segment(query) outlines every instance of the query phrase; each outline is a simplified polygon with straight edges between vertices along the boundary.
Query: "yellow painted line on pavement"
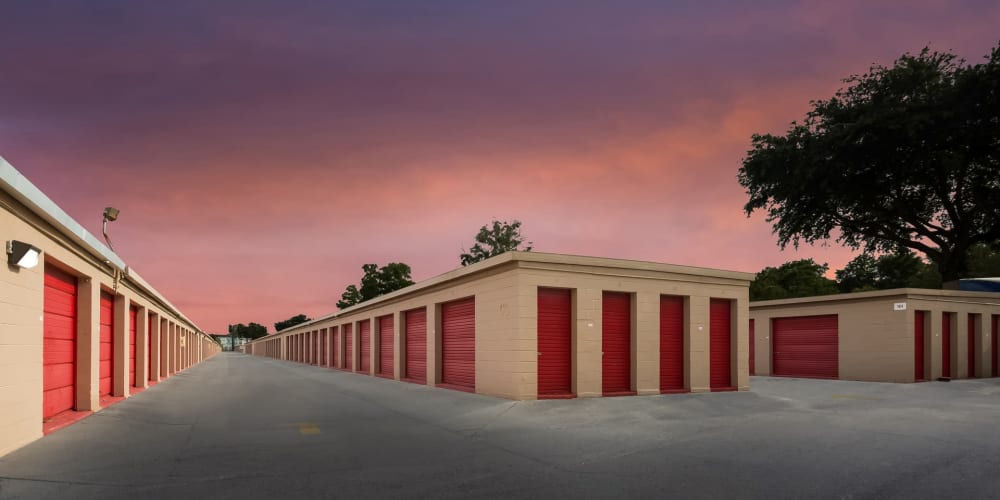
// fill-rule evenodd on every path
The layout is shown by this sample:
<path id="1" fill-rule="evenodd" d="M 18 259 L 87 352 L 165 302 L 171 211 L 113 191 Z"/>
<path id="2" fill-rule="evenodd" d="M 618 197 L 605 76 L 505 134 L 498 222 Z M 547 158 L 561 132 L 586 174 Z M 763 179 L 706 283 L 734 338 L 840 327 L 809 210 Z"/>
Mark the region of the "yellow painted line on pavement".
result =
<path id="1" fill-rule="evenodd" d="M 316 424 L 309 422 L 304 422 L 298 424 L 300 434 L 305 435 L 309 435 L 320 434 L 321 432 L 319 428 Z"/>

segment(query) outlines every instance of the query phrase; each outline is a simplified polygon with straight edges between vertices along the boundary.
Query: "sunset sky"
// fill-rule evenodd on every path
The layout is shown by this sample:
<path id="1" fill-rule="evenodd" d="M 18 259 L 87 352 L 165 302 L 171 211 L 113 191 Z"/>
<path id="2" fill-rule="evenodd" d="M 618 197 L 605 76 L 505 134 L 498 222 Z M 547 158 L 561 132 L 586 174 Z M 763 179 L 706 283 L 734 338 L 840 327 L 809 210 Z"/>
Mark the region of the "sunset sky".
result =
<path id="1" fill-rule="evenodd" d="M 582 1 L 249 1 L 25 0 L 0 6 L 0 154 L 92 233 L 99 235 L 101 211 L 110 204 L 122 211 L 110 229 L 118 254 L 205 331 L 224 331 L 227 324 L 252 321 L 268 325 L 299 313 L 315 316 L 332 312 L 346 285 L 359 281 L 362 263 L 410 263 L 416 281 L 452 270 L 479 227 L 494 219 L 520 219 L 537 251 L 625 258 L 748 271 L 808 256 L 841 268 L 854 254 L 835 245 L 780 251 L 762 215 L 746 218 L 736 174 L 753 132 L 781 132 L 808 110 L 809 100 L 830 97 L 843 78 L 927 45 L 978 61 L 1000 40 L 1000 3 L 994 1 Z"/>

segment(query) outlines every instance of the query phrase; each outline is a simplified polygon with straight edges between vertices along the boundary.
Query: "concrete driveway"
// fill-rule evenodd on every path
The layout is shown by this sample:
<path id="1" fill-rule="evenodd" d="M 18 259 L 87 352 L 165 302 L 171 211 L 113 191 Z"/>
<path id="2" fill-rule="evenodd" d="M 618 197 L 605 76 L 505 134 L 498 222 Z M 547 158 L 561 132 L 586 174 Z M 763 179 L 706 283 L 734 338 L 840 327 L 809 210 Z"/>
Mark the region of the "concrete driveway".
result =
<path id="1" fill-rule="evenodd" d="M 227 353 L 186 371 L 142 393 L 0 459 L 0 498 L 261 498 L 467 498 L 471 497 L 566 498 L 1000 498 L 1000 379 L 902 385 L 752 377 L 752 392 L 527 402 L 514 402 L 283 362 Z"/>

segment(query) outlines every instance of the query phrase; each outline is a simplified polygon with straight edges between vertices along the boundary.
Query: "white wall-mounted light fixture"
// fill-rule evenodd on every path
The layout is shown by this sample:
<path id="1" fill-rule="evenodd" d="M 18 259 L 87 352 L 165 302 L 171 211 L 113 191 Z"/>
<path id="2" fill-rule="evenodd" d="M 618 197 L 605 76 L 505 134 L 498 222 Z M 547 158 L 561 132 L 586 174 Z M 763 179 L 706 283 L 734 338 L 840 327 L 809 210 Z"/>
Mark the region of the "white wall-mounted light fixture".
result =
<path id="1" fill-rule="evenodd" d="M 8 261 L 9 265 L 29 269 L 34 268 L 39 263 L 40 249 L 29 244 L 15 240 L 9 240 L 6 245 L 6 250 L 8 257 Z"/>

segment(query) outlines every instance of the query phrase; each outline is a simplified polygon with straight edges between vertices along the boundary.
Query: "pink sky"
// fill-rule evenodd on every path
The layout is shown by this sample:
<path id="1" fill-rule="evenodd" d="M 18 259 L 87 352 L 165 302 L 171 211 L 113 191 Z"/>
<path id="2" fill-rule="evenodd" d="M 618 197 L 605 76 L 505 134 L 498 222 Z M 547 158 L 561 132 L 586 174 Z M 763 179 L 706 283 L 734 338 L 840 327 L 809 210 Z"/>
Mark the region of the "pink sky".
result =
<path id="1" fill-rule="evenodd" d="M 111 230 L 119 255 L 205 330 L 222 332 L 230 322 L 267 324 L 301 313 L 313 316 L 331 313 L 345 286 L 358 281 L 362 264 L 401 261 L 410 264 L 418 281 L 459 267 L 459 253 L 490 218 L 519 219 L 537 251 L 628 258 L 753 272 L 808 256 L 839 269 L 854 255 L 836 245 L 780 251 L 762 216 L 744 217 L 746 195 L 734 179 L 753 132 L 780 132 L 806 112 L 809 100 L 829 97 L 844 77 L 927 45 L 976 61 L 997 44 L 1000 6 L 992 2 L 760 2 L 751 7 L 715 7 L 715 3 L 620 2 L 614 6 L 541 2 L 526 7 L 456 3 L 404 7 L 371 3 L 241 2 L 239 10 L 183 4 L 134 6 L 124 1 L 100 6 L 21 7 L 11 10 L 13 31 L 0 34 L 15 50 L 0 52 L 0 153 L 92 233 L 100 235 L 100 213 L 109 204 L 122 210 Z"/>

